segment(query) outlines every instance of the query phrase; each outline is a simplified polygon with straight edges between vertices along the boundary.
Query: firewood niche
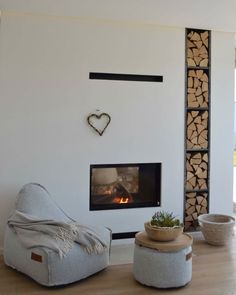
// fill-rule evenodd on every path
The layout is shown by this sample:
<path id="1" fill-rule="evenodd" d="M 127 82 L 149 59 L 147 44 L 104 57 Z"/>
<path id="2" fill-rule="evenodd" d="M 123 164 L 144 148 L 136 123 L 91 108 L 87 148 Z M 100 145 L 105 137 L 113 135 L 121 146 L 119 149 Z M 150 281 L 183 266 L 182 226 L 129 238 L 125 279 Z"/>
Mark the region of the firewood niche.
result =
<path id="1" fill-rule="evenodd" d="M 187 28 L 186 31 L 186 105 L 185 132 L 186 136 L 185 141 L 185 177 L 184 198 L 185 202 L 184 223 L 186 231 L 191 231 L 199 229 L 197 220 L 199 215 L 209 211 L 209 150 L 210 100 L 210 32 L 211 31 Z"/>

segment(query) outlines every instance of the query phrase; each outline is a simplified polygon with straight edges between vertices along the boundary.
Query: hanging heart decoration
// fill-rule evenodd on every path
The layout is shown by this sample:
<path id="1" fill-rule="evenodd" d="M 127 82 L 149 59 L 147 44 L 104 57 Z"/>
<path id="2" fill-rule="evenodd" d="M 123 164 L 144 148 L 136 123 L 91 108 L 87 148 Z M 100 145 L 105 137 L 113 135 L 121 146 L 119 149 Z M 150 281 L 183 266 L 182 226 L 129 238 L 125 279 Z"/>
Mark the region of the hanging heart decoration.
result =
<path id="1" fill-rule="evenodd" d="M 104 132 L 110 123 L 111 122 L 111 118 L 109 114 L 105 113 L 100 113 L 102 114 L 91 114 L 87 117 L 87 121 L 90 126 L 101 136 L 102 136 Z"/>

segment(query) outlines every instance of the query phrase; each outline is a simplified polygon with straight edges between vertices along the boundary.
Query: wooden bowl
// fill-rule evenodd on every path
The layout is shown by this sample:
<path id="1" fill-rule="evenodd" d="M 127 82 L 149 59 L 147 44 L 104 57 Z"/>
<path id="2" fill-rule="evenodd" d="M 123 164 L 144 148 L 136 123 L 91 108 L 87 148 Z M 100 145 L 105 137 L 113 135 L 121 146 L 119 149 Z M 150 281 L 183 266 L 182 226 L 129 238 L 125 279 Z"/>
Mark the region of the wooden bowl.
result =
<path id="1" fill-rule="evenodd" d="M 182 226 L 168 227 L 160 227 L 152 226 L 149 221 L 144 223 L 145 230 L 148 236 L 151 240 L 160 241 L 170 241 L 174 240 L 180 235 L 183 233 L 183 228 Z"/>

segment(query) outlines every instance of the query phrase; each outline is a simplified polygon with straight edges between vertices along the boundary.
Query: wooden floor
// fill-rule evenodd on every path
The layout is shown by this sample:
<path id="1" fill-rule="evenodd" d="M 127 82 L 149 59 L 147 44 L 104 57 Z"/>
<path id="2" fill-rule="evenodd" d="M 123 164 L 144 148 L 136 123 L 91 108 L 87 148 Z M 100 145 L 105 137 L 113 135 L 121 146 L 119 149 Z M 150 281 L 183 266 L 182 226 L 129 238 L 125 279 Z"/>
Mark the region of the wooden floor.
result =
<path id="1" fill-rule="evenodd" d="M 0 295 L 13 295 L 22 294 L 26 295 L 31 294 L 37 295 L 48 294 L 62 294 L 66 295 L 77 294 L 99 294 L 103 295 L 122 294 L 161 294 L 170 295 L 168 294 L 194 295 L 198 294 L 205 295 L 236 295 L 236 239 L 234 235 L 232 242 L 226 247 L 217 247 L 206 244 L 201 235 L 201 234 L 194 235 L 193 254 L 193 274 L 192 281 L 186 286 L 181 288 L 164 290 L 143 286 L 134 280 L 132 273 L 132 264 L 118 265 L 109 267 L 105 270 L 83 281 L 72 284 L 64 287 L 56 288 L 46 288 L 39 285 L 29 278 L 9 268 L 4 265 L 2 257 L 0 259 Z"/>

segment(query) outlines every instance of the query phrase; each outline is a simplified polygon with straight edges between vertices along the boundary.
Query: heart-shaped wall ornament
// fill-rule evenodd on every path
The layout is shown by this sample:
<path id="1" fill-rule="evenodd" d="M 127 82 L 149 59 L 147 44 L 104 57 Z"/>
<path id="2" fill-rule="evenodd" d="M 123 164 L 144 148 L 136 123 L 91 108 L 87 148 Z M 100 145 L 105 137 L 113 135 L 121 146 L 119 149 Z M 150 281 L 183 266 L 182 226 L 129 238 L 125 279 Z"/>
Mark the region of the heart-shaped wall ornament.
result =
<path id="1" fill-rule="evenodd" d="M 90 126 L 101 136 L 102 136 L 107 127 L 110 123 L 111 122 L 111 118 L 109 114 L 105 113 L 100 113 L 102 114 L 91 114 L 87 117 L 87 121 Z"/>

